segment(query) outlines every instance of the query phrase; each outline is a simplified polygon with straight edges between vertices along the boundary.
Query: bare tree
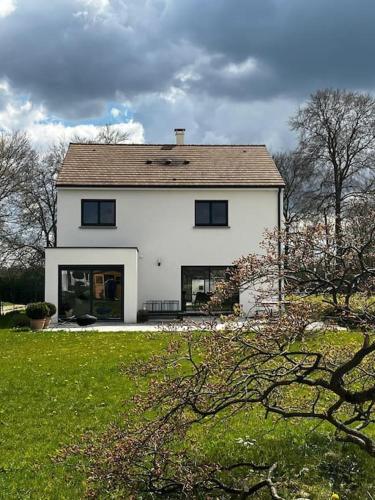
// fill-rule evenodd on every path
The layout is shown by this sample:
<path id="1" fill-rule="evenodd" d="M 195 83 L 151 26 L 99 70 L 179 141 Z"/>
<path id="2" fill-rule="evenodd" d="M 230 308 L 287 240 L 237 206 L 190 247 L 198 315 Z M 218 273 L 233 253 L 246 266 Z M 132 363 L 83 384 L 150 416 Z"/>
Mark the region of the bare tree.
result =
<path id="1" fill-rule="evenodd" d="M 29 178 L 29 172 L 37 160 L 37 156 L 35 152 L 32 148 L 26 135 L 19 132 L 8 133 L 2 132 L 0 135 L 0 204 L 17 192 L 25 180 Z"/>
<path id="2" fill-rule="evenodd" d="M 289 151 L 291 152 L 278 153 L 274 155 L 274 160 L 283 178 L 285 183 L 283 203 L 283 213 L 286 239 L 284 249 L 285 255 L 288 255 L 289 250 L 288 239 L 288 235 L 292 228 L 297 226 L 300 221 L 304 219 L 313 217 L 316 210 L 315 198 L 318 188 L 315 177 L 314 167 L 311 161 L 307 161 L 305 156 L 301 155 L 299 151 Z"/>
<path id="3" fill-rule="evenodd" d="M 291 120 L 291 127 L 299 133 L 301 154 L 314 164 L 316 176 L 320 179 L 320 195 L 322 206 L 333 211 L 335 222 L 335 237 L 338 248 L 342 246 L 344 210 L 346 203 L 356 197 L 365 196 L 374 189 L 375 171 L 374 162 L 375 140 L 375 100 L 371 95 L 341 90 L 333 90 L 327 89 L 316 92 Z"/>
<path id="4" fill-rule="evenodd" d="M 38 159 L 36 152 L 32 148 L 26 135 L 19 132 L 8 133 L 2 132 L 0 136 L 0 264 L 10 265 L 14 258 L 13 249 L 7 245 L 9 233 L 17 222 L 17 215 L 14 207 L 18 200 L 23 187 L 32 179 L 32 171 L 37 163 Z"/>
<path id="5" fill-rule="evenodd" d="M 108 144 L 117 144 L 124 143 L 128 142 L 130 137 L 128 132 L 119 129 L 116 125 L 107 124 L 100 128 L 97 134 L 94 138 L 90 139 L 79 136 L 75 136 L 72 142 L 86 143 L 89 144 L 93 143 Z"/>
<path id="6" fill-rule="evenodd" d="M 2 233 L 3 262 L 12 265 L 16 262 L 20 265 L 42 265 L 44 257 L 44 248 L 57 246 L 57 199 L 56 180 L 68 148 L 68 143 L 61 141 L 55 144 L 43 155 L 37 155 L 31 147 L 26 136 L 18 133 L 8 136 L 4 136 L 3 145 L 3 167 L 0 167 L 0 178 L 4 180 L 0 187 L 0 200 L 12 197 L 12 201 L 8 203 L 8 211 L 3 213 Z M 114 126 L 106 125 L 98 130 L 97 136 L 90 141 L 78 136 L 74 138 L 74 142 L 99 143 L 107 144 L 125 142 L 129 136 Z"/>

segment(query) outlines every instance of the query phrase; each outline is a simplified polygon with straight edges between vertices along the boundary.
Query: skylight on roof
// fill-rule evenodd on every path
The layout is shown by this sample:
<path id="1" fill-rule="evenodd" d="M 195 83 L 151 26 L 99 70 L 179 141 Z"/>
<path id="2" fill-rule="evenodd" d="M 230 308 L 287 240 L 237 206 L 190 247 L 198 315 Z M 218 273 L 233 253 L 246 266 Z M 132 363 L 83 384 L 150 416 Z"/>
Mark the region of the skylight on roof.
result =
<path id="1" fill-rule="evenodd" d="M 175 166 L 179 166 L 188 165 L 191 161 L 186 159 L 168 158 L 157 158 L 157 159 L 150 160 L 152 159 L 148 159 L 144 162 L 148 165 L 152 165 L 150 164 L 156 165 Z"/>

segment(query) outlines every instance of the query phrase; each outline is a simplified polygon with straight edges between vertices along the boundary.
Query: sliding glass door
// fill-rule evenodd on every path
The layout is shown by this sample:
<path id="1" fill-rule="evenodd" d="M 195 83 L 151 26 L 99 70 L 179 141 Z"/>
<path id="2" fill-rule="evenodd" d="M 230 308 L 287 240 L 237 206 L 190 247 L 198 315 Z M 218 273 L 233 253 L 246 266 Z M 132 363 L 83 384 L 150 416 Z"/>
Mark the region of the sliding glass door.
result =
<path id="1" fill-rule="evenodd" d="M 229 270 L 228 266 L 182 266 L 181 271 L 181 294 L 182 298 L 181 302 L 183 311 L 199 311 L 209 300 L 215 289 L 217 283 L 226 279 Z M 227 303 L 222 305 L 222 311 L 231 311 L 234 304 L 239 301 L 239 297 L 236 293 Z"/>
<path id="2" fill-rule="evenodd" d="M 124 271 L 123 266 L 59 266 L 59 318 L 63 319 L 67 317 L 89 314 L 96 316 L 99 320 L 123 320 L 123 299 Z"/>

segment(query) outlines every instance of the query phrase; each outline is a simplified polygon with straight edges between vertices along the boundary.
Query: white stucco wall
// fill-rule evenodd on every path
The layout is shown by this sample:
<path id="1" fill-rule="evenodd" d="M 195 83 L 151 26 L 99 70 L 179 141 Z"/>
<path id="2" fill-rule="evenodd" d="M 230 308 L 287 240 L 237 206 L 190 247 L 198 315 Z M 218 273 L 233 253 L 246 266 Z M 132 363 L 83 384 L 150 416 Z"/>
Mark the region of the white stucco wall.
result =
<path id="1" fill-rule="evenodd" d="M 58 194 L 58 246 L 104 246 L 108 247 L 127 246 L 139 247 L 139 259 L 138 305 L 140 309 L 146 300 L 181 300 L 181 265 L 229 265 L 238 257 L 259 250 L 259 243 L 266 228 L 272 229 L 277 226 L 277 216 L 278 188 L 260 189 L 120 189 L 98 189 L 60 188 Z M 117 228 L 81 228 L 81 202 L 83 198 L 116 199 L 116 218 Z M 228 200 L 229 228 L 194 228 L 195 200 Z M 106 264 L 113 264 L 111 254 L 107 254 L 110 259 Z M 156 265 L 159 259 L 162 266 Z M 244 305 L 249 300 L 244 298 Z"/>
<path id="2" fill-rule="evenodd" d="M 46 301 L 58 304 L 58 266 L 61 265 L 119 265 L 124 266 L 124 321 L 128 323 L 135 323 L 137 318 L 138 288 L 138 253 L 137 249 L 111 248 L 51 248 L 46 250 L 45 267 L 46 274 L 45 287 L 45 297 Z M 56 316 L 53 320 L 57 320 Z"/>

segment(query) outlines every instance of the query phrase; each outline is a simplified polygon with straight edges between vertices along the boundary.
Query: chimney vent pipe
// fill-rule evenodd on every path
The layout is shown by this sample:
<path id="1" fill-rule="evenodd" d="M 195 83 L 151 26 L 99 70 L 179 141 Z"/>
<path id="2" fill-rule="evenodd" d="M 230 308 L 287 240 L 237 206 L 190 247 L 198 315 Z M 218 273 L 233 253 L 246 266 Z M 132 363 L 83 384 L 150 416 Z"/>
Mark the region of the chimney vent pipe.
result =
<path id="1" fill-rule="evenodd" d="M 185 133 L 185 129 L 183 128 L 175 128 L 176 141 L 176 145 L 184 145 Z"/>

